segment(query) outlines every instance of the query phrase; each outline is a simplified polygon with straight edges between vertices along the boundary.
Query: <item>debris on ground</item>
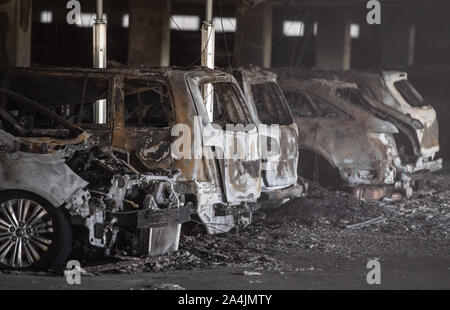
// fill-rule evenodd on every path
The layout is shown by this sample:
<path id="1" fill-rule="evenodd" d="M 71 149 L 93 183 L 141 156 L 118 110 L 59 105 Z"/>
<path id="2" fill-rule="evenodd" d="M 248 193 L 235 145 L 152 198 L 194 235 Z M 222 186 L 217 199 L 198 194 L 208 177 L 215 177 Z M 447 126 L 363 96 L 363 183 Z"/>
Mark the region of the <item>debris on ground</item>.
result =
<path id="1" fill-rule="evenodd" d="M 246 276 L 262 276 L 262 273 L 259 272 L 245 271 L 242 273 Z"/>
<path id="2" fill-rule="evenodd" d="M 440 257 L 450 257 L 450 166 L 422 185 L 413 199 L 392 200 L 388 199 L 372 202 L 358 200 L 346 192 L 331 191 L 311 182 L 308 196 L 288 203 L 283 207 L 270 211 L 255 213 L 253 224 L 244 229 L 237 229 L 228 234 L 211 236 L 201 233 L 197 229 L 188 230 L 182 234 L 179 251 L 169 256 L 138 259 L 116 258 L 116 262 L 85 268 L 89 272 L 94 274 L 109 273 L 130 273 L 163 272 L 179 270 L 196 270 L 208 268 L 231 267 L 243 268 L 245 275 L 250 275 L 249 269 L 256 274 L 269 271 L 283 272 L 321 270 L 309 265 L 299 268 L 294 268 L 282 259 L 289 254 L 301 251 L 312 253 L 316 252 L 329 253 L 344 257 L 354 257 L 399 252 L 423 256 L 432 255 Z"/>
<path id="3" fill-rule="evenodd" d="M 175 291 L 186 290 L 186 289 L 177 284 L 165 283 L 161 284 L 151 284 L 145 285 L 141 287 L 137 288 L 133 288 L 132 290 L 164 290 Z"/>
<path id="4" fill-rule="evenodd" d="M 368 226 L 374 224 L 380 223 L 386 220 L 386 218 L 382 216 L 375 218 L 370 220 L 355 224 L 345 226 L 347 227 L 345 228 L 352 229 L 357 229 Z"/>

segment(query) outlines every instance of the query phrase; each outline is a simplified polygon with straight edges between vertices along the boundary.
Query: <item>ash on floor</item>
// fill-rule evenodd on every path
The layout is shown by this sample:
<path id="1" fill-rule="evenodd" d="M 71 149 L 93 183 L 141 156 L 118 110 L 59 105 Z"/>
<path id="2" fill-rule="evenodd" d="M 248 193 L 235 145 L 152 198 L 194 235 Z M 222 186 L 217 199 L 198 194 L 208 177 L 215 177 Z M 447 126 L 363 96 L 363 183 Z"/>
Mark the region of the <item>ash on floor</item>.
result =
<path id="1" fill-rule="evenodd" d="M 251 226 L 223 235 L 211 236 L 200 233 L 195 229 L 186 230 L 182 236 L 180 250 L 172 255 L 155 258 L 133 259 L 122 257 L 111 263 L 87 268 L 92 274 L 111 273 L 135 273 L 205 269 L 225 266 L 245 268 L 257 270 L 287 272 L 292 271 L 305 271 L 316 268 L 310 265 L 303 268 L 294 267 L 282 258 L 305 253 L 324 253 L 350 258 L 370 255 L 377 256 L 386 254 L 433 257 L 450 257 L 450 168 L 438 173 L 419 190 L 413 199 L 396 201 L 388 199 L 375 202 L 367 202 L 354 199 L 349 193 L 330 191 L 312 183 L 307 197 L 295 200 L 276 210 L 257 213 Z"/>

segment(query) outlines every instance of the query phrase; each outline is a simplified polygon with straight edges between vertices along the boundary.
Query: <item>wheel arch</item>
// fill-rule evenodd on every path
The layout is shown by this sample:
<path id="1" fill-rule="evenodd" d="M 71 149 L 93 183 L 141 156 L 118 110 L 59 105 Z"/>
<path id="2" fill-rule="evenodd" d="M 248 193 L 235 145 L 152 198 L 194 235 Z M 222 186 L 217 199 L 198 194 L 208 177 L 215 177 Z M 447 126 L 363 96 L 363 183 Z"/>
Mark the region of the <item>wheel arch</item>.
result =
<path id="1" fill-rule="evenodd" d="M 3 195 L 11 193 L 19 192 L 34 195 L 43 199 L 56 208 L 60 207 L 64 204 L 64 200 L 61 204 L 59 199 L 38 188 L 28 188 L 8 187 L 4 187 L 3 183 L 1 188 L 0 186 L 0 197 Z"/>
<path id="2" fill-rule="evenodd" d="M 65 161 L 56 154 L 47 155 L 24 153 L 19 152 L 17 153 L 7 154 L 0 166 L 0 191 L 11 190 L 30 192 L 43 198 L 56 207 L 60 207 L 72 196 L 78 191 L 89 184 L 76 174 L 66 165 Z"/>
<path id="3" fill-rule="evenodd" d="M 299 174 L 305 176 L 304 172 L 305 170 L 307 175 L 313 173 L 312 169 L 314 169 L 314 163 L 308 163 L 314 156 L 318 156 L 319 171 L 326 172 L 330 174 L 334 179 L 339 178 L 341 183 L 346 181 L 342 174 L 341 170 L 330 158 L 327 154 L 318 150 L 314 150 L 309 148 L 300 148 L 299 150 L 300 154 L 299 159 Z M 309 167 L 305 169 L 302 167 Z M 322 164 L 325 163 L 325 165 Z"/>
<path id="4" fill-rule="evenodd" d="M 320 156 L 324 159 L 326 160 L 326 161 L 332 168 L 340 170 L 338 166 L 336 164 L 331 155 L 325 151 L 321 149 L 315 149 L 308 147 L 300 147 L 299 150 L 300 153 L 305 152 L 310 152 L 308 153 L 316 154 Z M 300 167 L 302 160 L 301 156 L 299 156 L 299 167 Z"/>

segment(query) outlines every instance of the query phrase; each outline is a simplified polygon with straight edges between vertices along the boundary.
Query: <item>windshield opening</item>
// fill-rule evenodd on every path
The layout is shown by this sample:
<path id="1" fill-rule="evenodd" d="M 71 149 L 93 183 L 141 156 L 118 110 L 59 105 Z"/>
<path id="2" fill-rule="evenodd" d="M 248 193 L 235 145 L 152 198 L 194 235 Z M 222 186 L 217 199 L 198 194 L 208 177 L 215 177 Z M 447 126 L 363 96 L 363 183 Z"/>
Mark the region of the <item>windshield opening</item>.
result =
<path id="1" fill-rule="evenodd" d="M 102 100 L 106 100 L 108 108 L 109 100 L 109 81 L 103 78 L 77 77 L 41 76 L 15 76 L 9 84 L 9 90 L 35 102 L 71 123 L 76 125 L 87 124 L 94 124 L 94 103 Z M 5 107 L 8 112 L 16 117 L 16 119 L 30 129 L 59 129 L 52 118 L 46 115 L 41 115 L 34 110 L 20 105 L 11 100 L 7 100 Z M 107 113 L 107 119 L 109 122 L 109 113 Z"/>
<path id="2" fill-rule="evenodd" d="M 260 121 L 264 124 L 267 125 L 277 124 L 282 125 L 289 125 L 293 123 L 293 121 L 288 108 L 281 95 L 275 83 L 265 83 L 261 84 L 257 84 L 251 85 L 252 96 L 255 103 Z"/>
<path id="3" fill-rule="evenodd" d="M 212 105 L 212 117 L 211 122 L 224 128 L 229 124 L 238 124 L 247 125 L 251 124 L 251 120 L 249 112 L 243 100 L 244 100 L 238 93 L 233 83 L 227 82 L 217 82 L 215 83 L 207 83 L 201 86 L 200 89 L 203 93 L 204 104 L 207 105 L 210 101 Z"/>
<path id="4" fill-rule="evenodd" d="M 421 107 L 425 105 L 424 100 L 423 98 L 408 80 L 401 80 L 403 81 L 398 81 L 394 83 L 394 85 L 398 92 L 400 93 L 404 100 L 412 106 L 417 107 Z"/>
<path id="5" fill-rule="evenodd" d="M 289 103 L 294 114 L 300 117 L 327 118 L 332 119 L 343 118 L 348 119 L 345 113 L 340 110 L 320 97 L 310 93 L 295 91 L 286 91 L 285 95 Z"/>
<path id="6" fill-rule="evenodd" d="M 370 106 L 370 105 L 364 97 L 361 91 L 357 89 L 353 88 L 339 88 L 336 93 L 339 97 L 352 104 L 353 105 L 366 108 Z"/>

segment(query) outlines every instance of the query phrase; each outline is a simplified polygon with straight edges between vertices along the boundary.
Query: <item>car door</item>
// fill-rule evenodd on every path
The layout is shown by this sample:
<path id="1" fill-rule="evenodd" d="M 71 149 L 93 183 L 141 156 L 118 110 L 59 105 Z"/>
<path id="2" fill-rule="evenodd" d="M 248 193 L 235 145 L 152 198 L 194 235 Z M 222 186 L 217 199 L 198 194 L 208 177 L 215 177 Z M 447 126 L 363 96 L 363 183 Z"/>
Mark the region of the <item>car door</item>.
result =
<path id="1" fill-rule="evenodd" d="M 196 81 L 194 79 L 190 80 L 190 86 L 199 114 L 203 117 L 202 128 L 202 145 L 211 149 L 215 156 L 221 175 L 223 189 L 227 202 L 231 204 L 238 204 L 242 202 L 254 201 L 261 196 L 261 166 L 259 136 L 257 126 L 253 124 L 241 91 L 234 81 L 230 80 L 231 76 L 225 75 L 211 79 Z M 208 116 L 205 103 L 209 100 L 208 95 L 213 101 L 213 120 Z M 213 90 L 205 96 L 202 95 L 204 87 Z"/>
<path id="2" fill-rule="evenodd" d="M 297 176 L 299 153 L 299 139 L 298 128 L 294 121 L 289 107 L 277 83 L 269 81 L 254 83 L 247 81 L 244 88 L 248 98 L 254 105 L 259 119 L 261 123 L 260 130 L 263 160 L 263 175 L 265 186 L 268 190 L 287 187 L 297 183 L 298 175 Z"/>

